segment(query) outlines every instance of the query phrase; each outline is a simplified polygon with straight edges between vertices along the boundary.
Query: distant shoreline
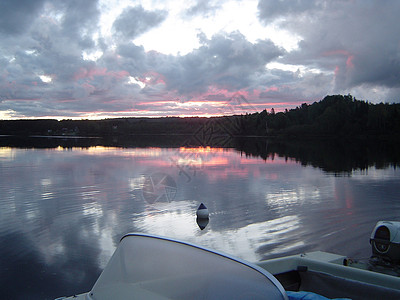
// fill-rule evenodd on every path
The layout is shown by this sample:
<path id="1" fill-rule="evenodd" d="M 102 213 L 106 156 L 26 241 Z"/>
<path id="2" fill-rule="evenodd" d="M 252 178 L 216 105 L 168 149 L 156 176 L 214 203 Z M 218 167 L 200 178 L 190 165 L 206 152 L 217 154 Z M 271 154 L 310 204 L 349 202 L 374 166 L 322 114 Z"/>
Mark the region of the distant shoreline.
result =
<path id="1" fill-rule="evenodd" d="M 363 101 L 357 100 L 351 96 L 334 95 L 327 96 L 322 100 L 309 105 L 305 103 L 294 109 L 276 113 L 272 108 L 270 113 L 266 110 L 250 114 L 212 117 L 188 117 L 184 118 L 176 117 L 148 118 L 122 118 L 98 120 L 56 120 L 48 119 L 26 120 L 0 120 L 0 135 L 38 136 L 60 138 L 105 137 L 148 136 L 176 136 L 193 135 L 204 141 L 218 137 L 247 137 L 297 139 L 330 138 L 391 139 L 400 141 L 400 104 L 373 104 Z"/>

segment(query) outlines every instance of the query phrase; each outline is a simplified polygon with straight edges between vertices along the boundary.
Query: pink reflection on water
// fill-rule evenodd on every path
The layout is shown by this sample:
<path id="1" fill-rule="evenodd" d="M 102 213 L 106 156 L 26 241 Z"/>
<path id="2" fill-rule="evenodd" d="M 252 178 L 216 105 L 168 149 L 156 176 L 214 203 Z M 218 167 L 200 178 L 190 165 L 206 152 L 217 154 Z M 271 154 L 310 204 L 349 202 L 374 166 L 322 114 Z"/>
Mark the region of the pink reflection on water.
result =
<path id="1" fill-rule="evenodd" d="M 250 177 L 255 178 L 264 178 L 270 180 L 277 180 L 280 178 L 279 173 L 279 169 L 283 167 L 289 167 L 298 163 L 293 160 L 288 160 L 282 157 L 274 156 L 269 156 L 265 159 L 253 156 L 246 156 L 232 148 L 194 147 L 166 148 L 137 148 L 123 149 L 111 147 L 92 147 L 83 152 L 86 156 L 117 157 L 124 157 L 123 163 L 119 160 L 109 159 L 102 163 L 102 168 L 106 165 L 108 173 L 112 170 L 119 170 L 121 176 L 123 175 L 121 170 L 128 169 L 130 165 L 143 174 L 150 174 L 154 172 L 164 172 L 173 175 L 185 175 L 190 181 L 192 176 L 200 176 L 205 176 L 211 181 L 224 180 L 235 177 L 245 179 Z M 85 178 L 87 184 L 94 183 L 94 178 Z M 59 165 L 63 170 L 68 169 L 68 165 Z M 94 166 L 92 175 L 96 173 L 96 166 Z"/>

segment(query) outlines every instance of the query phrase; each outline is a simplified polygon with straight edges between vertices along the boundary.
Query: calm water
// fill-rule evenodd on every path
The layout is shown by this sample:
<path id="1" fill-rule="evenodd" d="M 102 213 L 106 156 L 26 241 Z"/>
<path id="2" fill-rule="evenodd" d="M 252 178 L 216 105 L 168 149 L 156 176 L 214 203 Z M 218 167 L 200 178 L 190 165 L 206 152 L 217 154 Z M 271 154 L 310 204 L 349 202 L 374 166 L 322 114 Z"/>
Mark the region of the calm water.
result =
<path id="1" fill-rule="evenodd" d="M 364 168 L 352 168 L 343 172 L 328 172 L 323 161 L 319 167 L 298 158 L 268 154 L 254 155 L 230 148 L 189 147 L 175 148 L 126 148 L 95 146 L 83 148 L 32 148 L 0 147 L 0 299 L 49 299 L 89 291 L 123 235 L 129 232 L 142 232 L 172 237 L 206 246 L 252 261 L 313 250 L 336 252 L 359 258 L 370 256 L 369 236 L 377 220 L 400 220 L 400 171 L 391 163 L 378 167 L 369 161 Z M 195 219 L 196 208 L 203 201 L 210 210 L 210 221 L 202 231 Z"/>

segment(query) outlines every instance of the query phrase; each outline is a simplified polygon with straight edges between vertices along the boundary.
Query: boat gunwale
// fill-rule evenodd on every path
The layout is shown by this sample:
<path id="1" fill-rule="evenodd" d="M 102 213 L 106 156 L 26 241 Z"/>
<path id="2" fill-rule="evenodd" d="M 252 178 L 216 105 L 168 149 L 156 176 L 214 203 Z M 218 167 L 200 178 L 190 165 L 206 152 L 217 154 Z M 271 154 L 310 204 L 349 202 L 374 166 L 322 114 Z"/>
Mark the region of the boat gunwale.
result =
<path id="1" fill-rule="evenodd" d="M 292 271 L 297 271 L 299 267 L 307 267 L 307 269 L 321 273 L 329 274 L 337 277 L 383 287 L 396 290 L 400 290 L 400 277 L 380 273 L 368 270 L 361 269 L 343 265 L 338 263 L 347 257 L 343 256 L 319 251 L 301 254 L 277 258 L 257 262 L 256 264 L 265 269 L 275 276 L 284 273 Z"/>

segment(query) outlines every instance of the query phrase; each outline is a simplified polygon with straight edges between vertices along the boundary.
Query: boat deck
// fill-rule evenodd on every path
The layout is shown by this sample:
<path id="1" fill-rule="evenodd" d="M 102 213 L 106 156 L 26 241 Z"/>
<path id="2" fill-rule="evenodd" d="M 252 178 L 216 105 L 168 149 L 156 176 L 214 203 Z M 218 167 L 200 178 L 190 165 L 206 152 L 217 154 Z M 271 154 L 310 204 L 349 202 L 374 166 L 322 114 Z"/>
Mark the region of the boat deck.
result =
<path id="1" fill-rule="evenodd" d="M 330 298 L 373 299 L 400 299 L 400 277 L 375 272 L 364 269 L 362 264 L 350 266 L 343 265 L 347 260 L 346 256 L 317 251 L 309 253 L 290 256 L 262 261 L 256 264 L 273 274 L 281 283 L 286 290 L 295 291 L 310 291 L 324 296 Z"/>

